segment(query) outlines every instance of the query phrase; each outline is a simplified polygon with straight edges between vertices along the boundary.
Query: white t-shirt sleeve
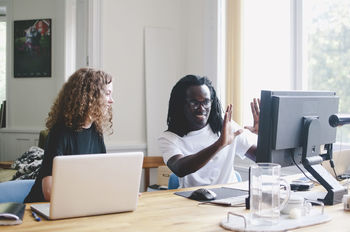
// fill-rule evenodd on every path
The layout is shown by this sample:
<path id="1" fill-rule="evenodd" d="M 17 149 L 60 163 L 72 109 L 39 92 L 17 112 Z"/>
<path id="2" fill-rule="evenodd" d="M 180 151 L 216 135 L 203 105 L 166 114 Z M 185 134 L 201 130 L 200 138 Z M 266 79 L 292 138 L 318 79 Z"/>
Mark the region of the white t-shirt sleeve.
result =
<path id="1" fill-rule="evenodd" d="M 159 138 L 158 137 L 158 141 L 159 147 L 163 157 L 164 162 L 166 165 L 168 161 L 171 157 L 175 155 L 182 154 L 181 150 L 178 147 L 173 140 L 164 134 L 167 132 L 164 132 L 163 136 Z"/>
<path id="2" fill-rule="evenodd" d="M 235 138 L 236 140 L 236 154 L 240 156 L 241 159 L 244 159 L 246 153 L 250 147 L 257 144 L 257 135 L 246 129 L 243 129 L 243 132 Z M 243 128 L 240 126 L 235 122 L 233 122 L 234 124 L 234 129 L 235 131 Z"/>

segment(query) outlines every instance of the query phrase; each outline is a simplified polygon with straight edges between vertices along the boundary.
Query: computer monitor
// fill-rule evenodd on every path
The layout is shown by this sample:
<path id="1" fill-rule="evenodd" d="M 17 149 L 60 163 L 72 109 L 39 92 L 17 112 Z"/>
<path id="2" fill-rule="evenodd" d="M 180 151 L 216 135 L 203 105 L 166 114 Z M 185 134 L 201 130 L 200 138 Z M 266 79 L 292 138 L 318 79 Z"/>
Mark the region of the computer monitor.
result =
<path id="1" fill-rule="evenodd" d="M 294 165 L 294 163 L 301 164 L 314 176 L 317 181 L 325 187 L 328 192 L 323 203 L 331 205 L 341 202 L 342 196 L 347 192 L 345 188 L 338 183 L 321 165 L 323 159 L 329 159 L 332 155 L 332 145 L 336 139 L 336 128 L 329 126 L 329 117 L 338 112 L 339 99 L 335 92 L 323 91 L 269 91 L 261 90 L 260 107 L 259 131 L 256 162 L 268 162 L 277 163 L 283 166 L 287 166 Z M 326 153 L 321 155 L 321 147 L 326 148 Z"/>

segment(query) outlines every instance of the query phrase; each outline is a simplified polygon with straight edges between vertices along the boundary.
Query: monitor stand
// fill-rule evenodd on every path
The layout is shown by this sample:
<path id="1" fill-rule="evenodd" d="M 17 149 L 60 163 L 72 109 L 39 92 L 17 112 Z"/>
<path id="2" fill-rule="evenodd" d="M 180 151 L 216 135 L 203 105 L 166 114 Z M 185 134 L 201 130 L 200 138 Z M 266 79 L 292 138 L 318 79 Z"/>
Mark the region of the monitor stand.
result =
<path id="1" fill-rule="evenodd" d="M 297 195 L 302 197 L 307 200 L 316 201 L 322 201 L 323 203 L 323 200 L 325 197 L 327 193 L 326 191 L 318 191 L 312 190 L 314 191 L 297 191 L 292 193 L 293 195 Z"/>
<path id="2" fill-rule="evenodd" d="M 304 117 L 303 140 L 303 144 L 302 163 L 305 169 L 326 189 L 327 193 L 324 199 L 321 199 L 325 205 L 332 205 L 337 204 L 342 202 L 342 196 L 348 193 L 347 189 L 343 186 L 325 169 L 322 166 L 323 159 L 320 155 L 320 148 L 321 144 L 318 144 L 318 137 L 321 133 L 320 125 L 318 117 Z M 331 149 L 332 146 L 327 146 L 327 149 Z M 329 150 L 326 152 L 330 153 L 333 151 Z"/>

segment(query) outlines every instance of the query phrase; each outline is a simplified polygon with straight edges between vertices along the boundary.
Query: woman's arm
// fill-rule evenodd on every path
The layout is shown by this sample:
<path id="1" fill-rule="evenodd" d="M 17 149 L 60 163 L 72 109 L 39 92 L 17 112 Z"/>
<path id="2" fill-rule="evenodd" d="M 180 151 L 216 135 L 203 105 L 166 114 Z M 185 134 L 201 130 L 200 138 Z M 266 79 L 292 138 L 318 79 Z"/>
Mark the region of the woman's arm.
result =
<path id="1" fill-rule="evenodd" d="M 50 201 L 51 193 L 52 180 L 52 176 L 47 176 L 42 179 L 42 189 L 43 195 L 46 201 Z"/>

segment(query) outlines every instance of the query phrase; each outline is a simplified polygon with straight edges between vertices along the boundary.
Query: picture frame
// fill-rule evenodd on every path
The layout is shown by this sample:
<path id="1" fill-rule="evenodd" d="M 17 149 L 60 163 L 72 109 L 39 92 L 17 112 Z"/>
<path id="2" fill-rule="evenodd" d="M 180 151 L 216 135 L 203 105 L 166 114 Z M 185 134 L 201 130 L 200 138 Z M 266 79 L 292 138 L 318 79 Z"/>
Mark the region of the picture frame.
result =
<path id="1" fill-rule="evenodd" d="M 14 77 L 17 78 L 46 77 L 51 77 L 52 63 L 52 49 L 51 45 L 52 37 L 52 23 L 51 19 L 34 19 L 32 20 L 20 20 L 14 21 Z"/>

